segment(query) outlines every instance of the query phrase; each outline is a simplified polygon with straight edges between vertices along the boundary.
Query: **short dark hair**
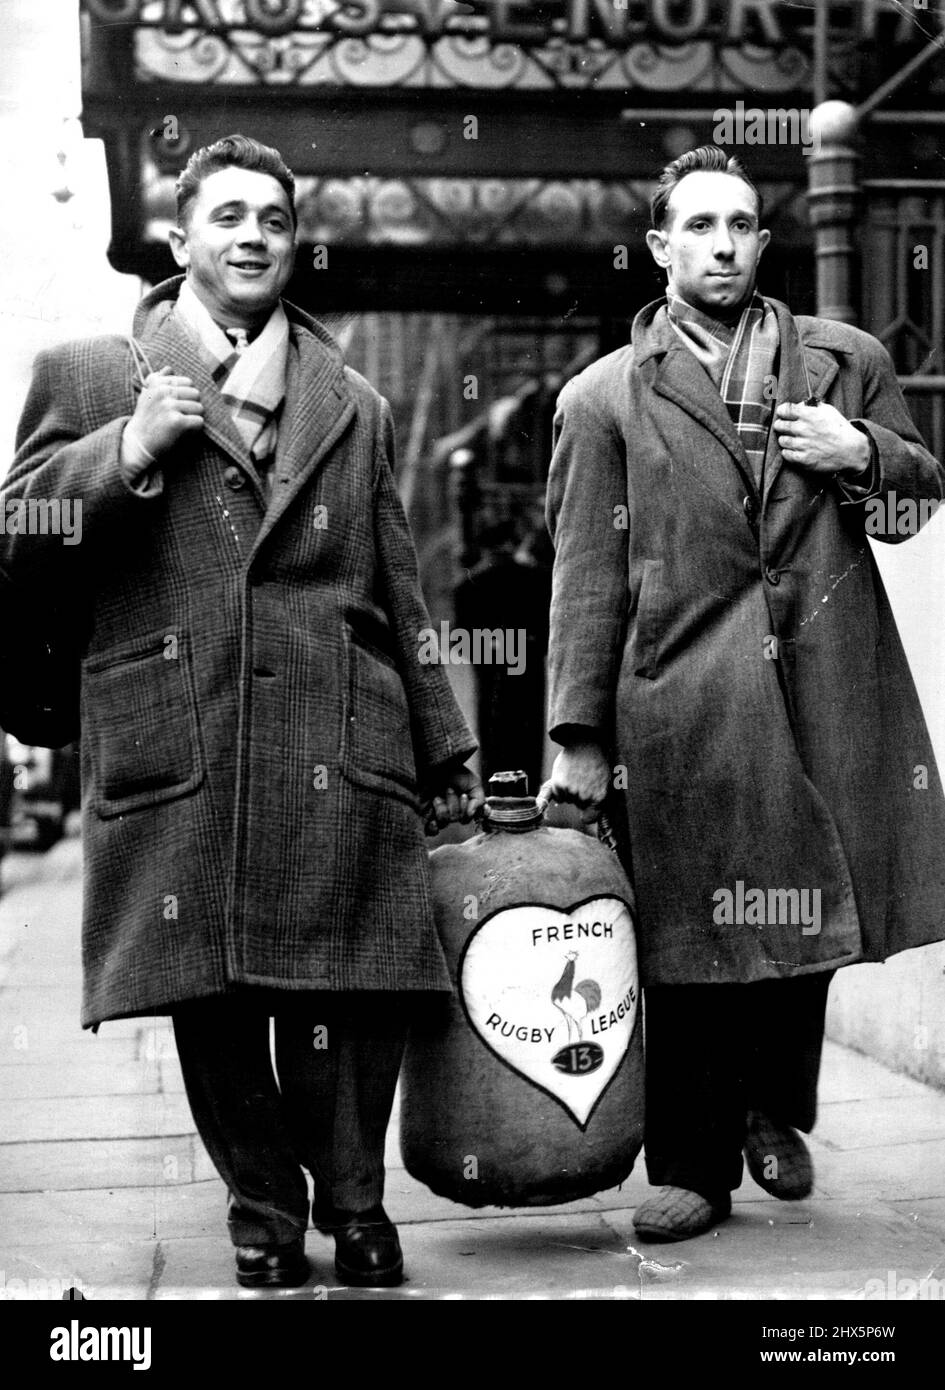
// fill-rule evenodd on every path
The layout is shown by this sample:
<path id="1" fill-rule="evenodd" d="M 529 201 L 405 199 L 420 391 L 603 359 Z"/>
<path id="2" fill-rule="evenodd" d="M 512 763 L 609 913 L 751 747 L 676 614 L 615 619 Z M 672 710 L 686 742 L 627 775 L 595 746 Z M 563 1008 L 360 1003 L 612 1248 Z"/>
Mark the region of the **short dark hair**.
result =
<path id="1" fill-rule="evenodd" d="M 202 181 L 210 175 L 228 167 L 236 167 L 270 175 L 282 186 L 288 198 L 294 226 L 297 222 L 295 206 L 295 178 L 277 150 L 239 133 L 234 133 L 196 151 L 178 177 L 175 187 L 178 225 L 183 226 L 190 207 L 198 195 Z"/>
<path id="2" fill-rule="evenodd" d="M 674 190 L 686 175 L 697 172 L 720 172 L 739 178 L 752 189 L 756 196 L 759 225 L 762 217 L 763 203 L 759 190 L 738 158 L 728 155 L 726 151 L 715 145 L 705 145 L 686 152 L 665 166 L 661 173 L 650 201 L 651 221 L 653 229 L 661 230 L 665 222 L 669 200 Z"/>

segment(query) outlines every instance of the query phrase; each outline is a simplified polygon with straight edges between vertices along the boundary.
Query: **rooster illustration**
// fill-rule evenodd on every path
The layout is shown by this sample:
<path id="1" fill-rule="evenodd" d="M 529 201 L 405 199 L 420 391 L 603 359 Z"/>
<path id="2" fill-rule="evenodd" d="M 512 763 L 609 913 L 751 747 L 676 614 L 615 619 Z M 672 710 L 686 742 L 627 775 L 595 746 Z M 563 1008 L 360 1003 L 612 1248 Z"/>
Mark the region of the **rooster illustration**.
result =
<path id="1" fill-rule="evenodd" d="M 564 1016 L 570 1042 L 576 1030 L 577 1040 L 582 1040 L 582 1020 L 599 1008 L 602 996 L 599 984 L 594 979 L 584 979 L 574 986 L 575 964 L 578 954 L 575 950 L 566 954 L 566 965 L 551 993 L 552 1002 Z"/>

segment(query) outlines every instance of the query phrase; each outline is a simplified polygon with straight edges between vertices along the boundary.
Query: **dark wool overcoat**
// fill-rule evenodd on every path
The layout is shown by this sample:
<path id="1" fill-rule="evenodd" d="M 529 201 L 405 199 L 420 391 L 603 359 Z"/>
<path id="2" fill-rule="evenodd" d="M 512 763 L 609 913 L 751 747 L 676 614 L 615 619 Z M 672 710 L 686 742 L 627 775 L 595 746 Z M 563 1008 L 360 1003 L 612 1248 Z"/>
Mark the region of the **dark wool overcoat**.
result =
<path id="1" fill-rule="evenodd" d="M 161 484 L 147 497 L 129 487 L 119 466 L 120 435 L 136 404 L 128 341 L 114 337 L 74 342 L 39 356 L 20 426 L 17 457 L 2 491 L 6 497 L 72 498 L 82 503 L 82 543 L 68 548 L 56 537 L 4 536 L 0 563 L 16 578 L 67 586 L 91 605 L 92 625 L 82 670 L 81 742 L 84 852 L 84 1025 L 119 1016 L 166 1011 L 177 1001 L 218 994 L 239 983 L 287 989 L 446 990 L 450 984 L 432 920 L 427 859 L 417 797 L 418 777 L 475 749 L 441 666 L 419 663 L 420 631 L 430 623 L 418 584 L 415 553 L 391 473 L 392 428 L 387 403 L 343 362 L 336 344 L 316 322 L 286 303 L 291 335 L 286 396 L 268 508 L 256 473 L 195 342 L 171 313 L 180 279 L 156 287 L 139 306 L 134 329 L 152 367 L 189 376 L 202 394 L 206 427 L 182 440 L 160 469 Z"/>
<path id="2" fill-rule="evenodd" d="M 547 512 L 556 547 L 549 670 L 551 736 L 574 724 L 597 728 L 613 753 L 637 891 L 644 983 L 747 982 L 873 960 L 945 937 L 945 800 L 916 692 L 866 534 L 866 493 L 784 462 L 771 432 L 760 496 L 736 431 L 710 377 L 671 329 L 662 300 L 637 315 L 630 344 L 596 362 L 567 385 L 559 400 Z M 944 470 L 924 448 L 900 393 L 888 354 L 871 335 L 835 322 L 792 315 L 776 303 L 780 332 L 777 401 L 800 402 L 814 392 L 865 428 L 875 445 L 881 498 L 942 498 Z"/>

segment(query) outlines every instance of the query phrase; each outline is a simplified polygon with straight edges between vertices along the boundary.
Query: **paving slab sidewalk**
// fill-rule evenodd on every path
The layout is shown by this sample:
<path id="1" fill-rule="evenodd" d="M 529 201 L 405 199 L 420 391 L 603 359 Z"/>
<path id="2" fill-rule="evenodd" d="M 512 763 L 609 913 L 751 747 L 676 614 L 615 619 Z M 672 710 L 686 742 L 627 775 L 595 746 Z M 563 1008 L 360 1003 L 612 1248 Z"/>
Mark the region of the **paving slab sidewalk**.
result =
<path id="1" fill-rule="evenodd" d="M 389 1137 L 387 1208 L 401 1231 L 409 1279 L 397 1291 L 344 1290 L 333 1274 L 330 1243 L 313 1230 L 307 1242 L 313 1270 L 307 1286 L 295 1291 L 238 1290 L 225 1225 L 225 1193 L 192 1126 L 167 1020 L 135 1020 L 104 1026 L 97 1037 L 79 1029 L 80 845 L 70 838 L 44 856 L 14 855 L 4 862 L 0 925 L 0 1297 L 56 1297 L 72 1286 L 94 1299 L 485 1300 L 861 1299 L 879 1297 L 929 1298 L 945 1296 L 945 1095 L 832 1043 L 825 1050 L 819 1123 L 811 1142 L 817 1174 L 816 1191 L 808 1201 L 782 1205 L 747 1181 L 735 1196 L 733 1218 L 708 1235 L 676 1246 L 640 1245 L 633 1236 L 632 1213 L 648 1191 L 642 1160 L 622 1188 L 562 1207 L 473 1211 L 435 1196 L 404 1172 L 394 1119 Z"/>

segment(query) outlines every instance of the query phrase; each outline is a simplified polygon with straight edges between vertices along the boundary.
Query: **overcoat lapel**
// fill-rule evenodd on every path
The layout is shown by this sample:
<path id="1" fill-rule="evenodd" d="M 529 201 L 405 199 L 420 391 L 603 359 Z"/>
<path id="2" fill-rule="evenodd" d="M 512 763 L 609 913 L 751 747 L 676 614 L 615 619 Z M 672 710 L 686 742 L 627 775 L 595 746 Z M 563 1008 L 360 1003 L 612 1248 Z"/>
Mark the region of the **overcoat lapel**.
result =
<path id="1" fill-rule="evenodd" d="M 287 367 L 286 396 L 275 461 L 276 483 L 265 518 L 256 539 L 256 550 L 308 482 L 328 452 L 341 436 L 355 415 L 355 406 L 344 377 L 341 353 L 327 337 L 324 343 L 312 331 L 293 322 L 290 330 L 292 335 Z"/>
<path id="2" fill-rule="evenodd" d="M 265 508 L 265 496 L 257 471 L 216 385 L 212 378 L 209 367 L 192 336 L 172 312 L 167 312 L 157 324 L 144 329 L 137 336 L 154 371 L 168 365 L 176 374 L 188 376 L 200 393 L 204 414 L 204 434 L 236 463 L 246 476 L 261 505 Z"/>
<path id="3" fill-rule="evenodd" d="M 676 337 L 667 320 L 666 329 L 672 339 L 656 369 L 654 388 L 657 394 L 679 405 L 698 425 L 710 432 L 726 451 L 729 459 L 715 449 L 707 448 L 689 461 L 702 481 L 730 505 L 740 508 L 746 489 L 757 496 L 757 490 L 745 450 L 721 396 L 708 374 L 691 352 Z"/>
<path id="4" fill-rule="evenodd" d="M 274 470 L 277 480 L 268 504 L 258 473 L 215 383 L 197 343 L 172 311 L 174 300 L 166 294 L 180 283 L 178 279 L 163 286 L 166 303 L 152 306 L 135 321 L 136 334 L 154 371 L 168 365 L 177 374 L 189 376 L 199 391 L 204 408 L 204 434 L 241 468 L 265 514 L 255 539 L 253 554 L 355 416 L 355 405 L 344 378 L 342 354 L 326 330 L 283 300 L 290 323 L 291 342 L 287 365 L 286 394 L 280 426 Z"/>
<path id="5" fill-rule="evenodd" d="M 802 343 L 795 319 L 783 303 L 771 300 L 778 317 L 780 340 L 777 398 L 775 408 L 782 403 L 798 403 L 806 401 L 812 393 L 824 398 L 839 371 L 835 355 L 821 347 Z M 773 425 L 768 438 L 764 469 L 764 497 L 766 502 L 782 472 L 784 462 Z M 809 491 L 812 478 L 802 470 L 792 469 L 782 479 L 788 491 Z M 787 492 L 783 484 L 777 495 L 783 499 Z"/>
<path id="6" fill-rule="evenodd" d="M 757 487 L 736 428 L 719 393 L 704 368 L 674 334 L 663 307 L 658 302 L 642 310 L 634 327 L 633 341 L 640 365 L 652 355 L 656 360 L 653 388 L 656 394 L 672 401 L 723 445 L 736 469 L 717 450 L 709 448 L 687 461 L 698 473 L 701 481 L 732 506 L 739 506 L 746 491 L 757 499 Z M 805 401 L 811 393 L 825 397 L 837 375 L 838 365 L 834 354 L 816 342 L 802 345 L 796 322 L 787 307 L 778 300 L 770 300 L 778 317 L 780 339 L 777 398 L 775 404 Z M 768 500 L 775 482 L 782 477 L 779 499 L 783 499 L 787 490 L 809 490 L 811 480 L 796 469 L 783 473 L 783 460 L 773 427 L 769 434 L 764 471 L 764 501 Z"/>

